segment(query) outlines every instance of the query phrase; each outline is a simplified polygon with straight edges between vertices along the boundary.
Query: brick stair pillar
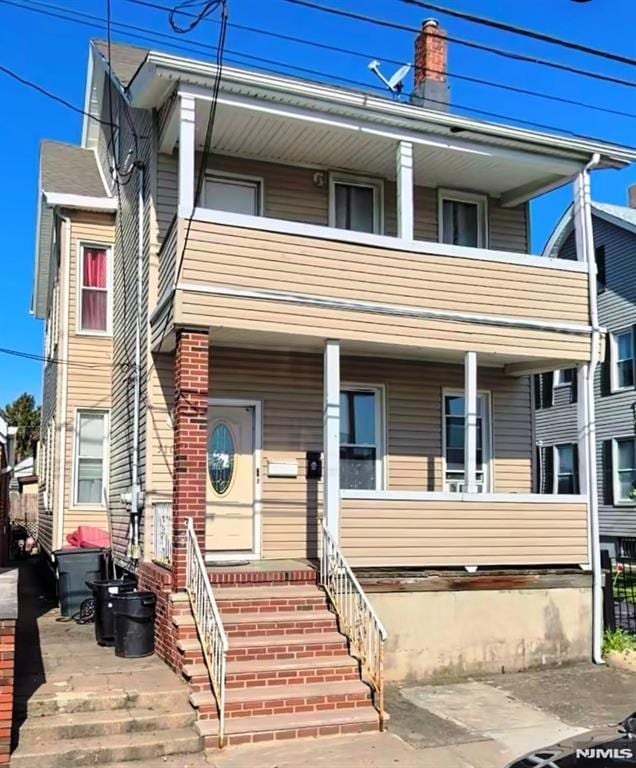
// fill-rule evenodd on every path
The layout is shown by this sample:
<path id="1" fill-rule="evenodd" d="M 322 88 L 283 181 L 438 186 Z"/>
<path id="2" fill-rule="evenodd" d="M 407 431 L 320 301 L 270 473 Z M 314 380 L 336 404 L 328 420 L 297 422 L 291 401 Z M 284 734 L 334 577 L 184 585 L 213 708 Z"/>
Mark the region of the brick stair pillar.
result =
<path id="1" fill-rule="evenodd" d="M 192 517 L 201 550 L 205 550 L 206 461 L 207 449 L 209 354 L 209 336 L 207 331 L 182 329 L 177 332 L 177 342 L 175 366 L 174 464 L 173 529 L 173 585 L 175 590 L 184 589 L 186 581 L 186 518 Z"/>

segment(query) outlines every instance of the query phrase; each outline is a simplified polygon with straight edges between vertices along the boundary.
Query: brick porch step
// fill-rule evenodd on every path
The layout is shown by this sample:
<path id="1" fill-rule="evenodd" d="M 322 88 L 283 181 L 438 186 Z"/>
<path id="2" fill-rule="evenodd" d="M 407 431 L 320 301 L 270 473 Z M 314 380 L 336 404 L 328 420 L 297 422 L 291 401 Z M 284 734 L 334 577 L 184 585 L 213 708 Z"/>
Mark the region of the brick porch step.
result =
<path id="1" fill-rule="evenodd" d="M 233 718 L 226 721 L 226 736 L 228 744 L 236 744 L 293 738 L 312 737 L 324 735 L 351 734 L 378 730 L 378 712 L 369 704 L 368 706 L 328 711 L 295 713 Z M 213 720 L 200 720 L 195 727 L 204 738 L 207 749 L 217 747 L 218 723 Z"/>
<path id="2" fill-rule="evenodd" d="M 332 682 L 355 679 L 360 679 L 358 662 L 348 655 L 322 657 L 311 656 L 302 658 L 276 659 L 265 661 L 229 661 L 226 668 L 226 684 L 228 689 L 269 685 L 292 685 L 305 683 Z"/>
<path id="3" fill-rule="evenodd" d="M 297 585 L 293 584 L 285 586 L 260 586 L 224 587 L 215 591 L 215 597 L 220 611 L 224 620 L 231 614 L 244 612 L 251 613 L 261 613 L 288 612 L 296 610 L 310 610 L 326 608 L 327 601 L 325 593 L 315 585 Z"/>
<path id="4" fill-rule="evenodd" d="M 322 610 L 280 612 L 272 614 L 244 613 L 222 617 L 225 629 L 230 638 L 236 637 L 238 638 L 271 635 L 277 636 L 302 633 L 318 633 L 337 630 L 337 623 L 335 615 L 327 610 Z"/>
<path id="5" fill-rule="evenodd" d="M 274 636 L 260 636 L 240 638 L 234 638 L 234 644 L 229 647 L 227 655 L 227 661 L 297 658 L 313 656 L 348 655 L 348 644 L 346 638 L 336 631 L 331 632 L 326 631 L 318 633 L 305 633 Z"/>
<path id="6" fill-rule="evenodd" d="M 232 588 L 240 586 L 247 586 L 257 584 L 272 586 L 290 586 L 294 584 L 311 584 L 316 585 L 318 576 L 317 571 L 306 567 L 292 568 L 288 570 L 258 570 L 222 568 L 211 567 L 207 570 L 210 581 L 214 588 Z"/>

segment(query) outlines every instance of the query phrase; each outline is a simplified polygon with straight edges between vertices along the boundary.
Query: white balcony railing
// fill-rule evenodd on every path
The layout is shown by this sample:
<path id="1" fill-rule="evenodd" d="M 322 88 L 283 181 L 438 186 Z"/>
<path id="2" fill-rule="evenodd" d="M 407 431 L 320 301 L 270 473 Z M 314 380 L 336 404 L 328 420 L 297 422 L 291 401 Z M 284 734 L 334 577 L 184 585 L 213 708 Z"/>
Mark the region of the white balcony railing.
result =
<path id="1" fill-rule="evenodd" d="M 224 746 L 224 719 L 226 659 L 228 643 L 209 579 L 205 564 L 194 529 L 192 518 L 187 519 L 187 557 L 186 590 L 188 594 L 212 688 L 217 701 L 219 720 L 219 748 Z"/>
<path id="2" fill-rule="evenodd" d="M 153 528 L 152 559 L 156 562 L 162 565 L 170 566 L 172 562 L 172 543 L 173 539 L 172 518 L 172 502 L 157 502 L 153 504 Z"/>
<path id="3" fill-rule="evenodd" d="M 322 525 L 322 548 L 320 580 L 338 616 L 340 628 L 350 641 L 352 654 L 360 660 L 365 678 L 376 692 L 377 696 L 375 702 L 380 718 L 380 730 L 384 729 L 384 644 L 388 634 L 356 578 L 323 520 Z"/>

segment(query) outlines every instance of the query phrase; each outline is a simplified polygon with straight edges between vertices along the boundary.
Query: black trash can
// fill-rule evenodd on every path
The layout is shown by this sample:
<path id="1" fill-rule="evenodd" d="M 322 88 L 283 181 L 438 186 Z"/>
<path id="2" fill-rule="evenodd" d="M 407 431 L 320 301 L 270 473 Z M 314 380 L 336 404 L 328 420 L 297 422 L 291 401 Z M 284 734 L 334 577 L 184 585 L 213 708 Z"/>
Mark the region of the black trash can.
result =
<path id="1" fill-rule="evenodd" d="M 92 596 L 92 591 L 87 583 L 107 578 L 108 556 L 108 550 L 101 548 L 70 548 L 54 551 L 58 572 L 58 597 L 62 616 L 71 617 L 78 613 L 82 602 Z"/>
<path id="2" fill-rule="evenodd" d="M 98 644 L 104 646 L 110 646 L 114 645 L 115 632 L 114 628 L 113 599 L 120 594 L 132 592 L 135 588 L 135 582 L 131 580 L 100 580 L 89 584 L 95 598 L 95 637 Z"/>
<path id="3" fill-rule="evenodd" d="M 113 606 L 115 637 L 115 656 L 127 658 L 137 658 L 152 655 L 154 651 L 154 629 L 156 598 L 154 592 L 130 592 L 115 596 L 113 600 Z"/>

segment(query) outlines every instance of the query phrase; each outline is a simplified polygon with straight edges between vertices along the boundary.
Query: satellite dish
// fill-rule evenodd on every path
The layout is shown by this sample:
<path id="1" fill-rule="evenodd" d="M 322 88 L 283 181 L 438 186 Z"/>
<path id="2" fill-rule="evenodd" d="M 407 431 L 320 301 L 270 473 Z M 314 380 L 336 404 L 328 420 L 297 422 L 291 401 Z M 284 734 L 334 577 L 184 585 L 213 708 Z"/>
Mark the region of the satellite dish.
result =
<path id="1" fill-rule="evenodd" d="M 411 64 L 406 64 L 396 71 L 391 77 L 387 79 L 380 70 L 380 63 L 378 60 L 374 60 L 369 63 L 368 67 L 385 85 L 393 94 L 400 95 L 404 87 L 404 79 L 411 69 Z"/>

